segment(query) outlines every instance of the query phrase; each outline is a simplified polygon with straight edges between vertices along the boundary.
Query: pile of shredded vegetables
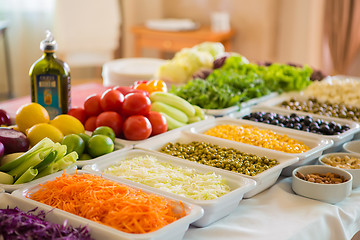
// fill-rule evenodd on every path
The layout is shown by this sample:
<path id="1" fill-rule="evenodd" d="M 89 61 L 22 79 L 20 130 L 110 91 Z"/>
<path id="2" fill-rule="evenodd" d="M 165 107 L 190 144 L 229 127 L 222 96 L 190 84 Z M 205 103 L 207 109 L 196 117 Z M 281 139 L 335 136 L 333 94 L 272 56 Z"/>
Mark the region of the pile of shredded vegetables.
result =
<path id="1" fill-rule="evenodd" d="M 52 181 L 41 184 L 40 189 L 35 192 L 29 192 L 27 196 L 32 199 L 80 216 L 112 227 L 124 232 L 131 233 L 146 233 L 154 231 L 186 215 L 183 205 L 181 203 L 182 212 L 175 213 L 176 202 L 167 199 L 161 196 L 150 194 L 110 180 L 105 179 L 102 177 L 89 174 L 76 174 L 70 175 L 64 172 L 61 176 Z"/>
<path id="2" fill-rule="evenodd" d="M 66 219 L 62 225 L 54 223 L 48 222 L 46 219 L 46 213 L 42 210 L 38 212 L 35 212 L 37 208 L 25 212 L 21 210 L 17 207 L 13 208 L 9 208 L 4 209 L 0 209 L 0 239 L 7 239 L 26 240 L 30 239 L 35 240 L 54 239 L 71 240 L 76 240 L 80 239 L 85 240 L 92 240 L 87 226 L 81 227 L 73 227 L 67 223 Z"/>
<path id="3" fill-rule="evenodd" d="M 169 163 L 158 161 L 154 156 L 140 156 L 130 159 L 125 159 L 118 164 L 105 169 L 104 173 L 124 178 L 150 186 L 180 195 L 189 198 L 197 200 L 208 200 L 217 198 L 231 191 L 230 188 L 226 183 L 225 179 L 213 172 L 205 173 L 198 173 L 195 169 L 187 168 L 183 168 L 179 166 L 175 166 Z"/>

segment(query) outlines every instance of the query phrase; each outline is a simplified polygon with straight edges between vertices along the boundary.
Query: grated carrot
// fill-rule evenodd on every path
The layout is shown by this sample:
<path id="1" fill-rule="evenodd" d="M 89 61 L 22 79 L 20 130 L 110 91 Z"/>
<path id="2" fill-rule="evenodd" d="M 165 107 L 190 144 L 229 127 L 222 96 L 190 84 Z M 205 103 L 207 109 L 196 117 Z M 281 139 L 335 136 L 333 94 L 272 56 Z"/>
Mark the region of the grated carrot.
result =
<path id="1" fill-rule="evenodd" d="M 174 213 L 176 202 L 154 194 L 150 194 L 110 180 L 105 179 L 101 176 L 97 176 L 89 174 L 76 174 L 70 175 L 64 172 L 61 176 L 53 180 L 40 185 L 40 189 L 36 191 L 27 193 L 27 197 L 51 206 L 109 226 L 128 233 L 146 233 L 154 231 L 186 215 L 184 207 L 181 202 L 182 213 Z"/>

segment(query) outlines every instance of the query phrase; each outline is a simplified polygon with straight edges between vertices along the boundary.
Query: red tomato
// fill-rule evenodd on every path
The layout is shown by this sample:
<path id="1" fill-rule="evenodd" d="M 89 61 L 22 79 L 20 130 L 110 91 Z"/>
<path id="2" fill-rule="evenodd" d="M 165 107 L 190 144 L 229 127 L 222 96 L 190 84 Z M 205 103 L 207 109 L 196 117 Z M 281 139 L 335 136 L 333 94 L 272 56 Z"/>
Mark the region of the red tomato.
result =
<path id="1" fill-rule="evenodd" d="M 123 119 L 119 113 L 112 111 L 105 111 L 98 115 L 96 123 L 96 127 L 103 126 L 107 126 L 113 129 L 114 132 L 117 137 L 119 137 L 120 136 L 122 131 Z"/>
<path id="2" fill-rule="evenodd" d="M 97 116 L 92 116 L 88 118 L 85 122 L 84 126 L 85 130 L 90 131 L 94 131 L 96 128 L 96 124 Z"/>
<path id="3" fill-rule="evenodd" d="M 125 96 L 123 104 L 122 113 L 122 114 L 126 116 L 137 115 L 146 115 L 150 112 L 151 106 L 151 102 L 150 98 L 143 95 L 144 94 L 136 93 L 130 93 Z"/>
<path id="4" fill-rule="evenodd" d="M 100 95 L 96 94 L 91 94 L 93 95 L 88 96 L 85 101 L 84 104 L 84 109 L 87 115 L 90 116 L 94 116 L 98 115 L 103 111 L 101 107 L 100 100 Z"/>
<path id="5" fill-rule="evenodd" d="M 108 89 L 102 93 L 100 100 L 100 103 L 103 111 L 112 111 L 121 112 L 122 104 L 124 100 L 124 95 L 120 92 L 116 90 L 112 89 Z"/>
<path id="6" fill-rule="evenodd" d="M 123 133 L 126 139 L 131 140 L 142 140 L 146 139 L 151 135 L 152 129 L 150 121 L 144 116 L 142 115 L 132 115 L 125 120 L 123 126 Z"/>
<path id="7" fill-rule="evenodd" d="M 152 131 L 151 136 L 152 136 L 166 132 L 168 128 L 166 119 L 161 113 L 153 111 L 149 111 L 151 112 L 146 116 L 149 120 L 151 124 L 152 128 Z"/>
<path id="8" fill-rule="evenodd" d="M 76 118 L 84 125 L 88 117 L 87 116 L 86 112 L 85 112 L 84 108 L 80 107 L 74 107 L 70 109 L 67 114 L 72 116 Z"/>
<path id="9" fill-rule="evenodd" d="M 137 89 L 134 89 L 128 86 L 117 86 L 113 87 L 113 89 L 118 91 L 122 93 L 125 97 L 128 93 L 140 93 L 148 97 L 149 97 L 149 92 Z"/>

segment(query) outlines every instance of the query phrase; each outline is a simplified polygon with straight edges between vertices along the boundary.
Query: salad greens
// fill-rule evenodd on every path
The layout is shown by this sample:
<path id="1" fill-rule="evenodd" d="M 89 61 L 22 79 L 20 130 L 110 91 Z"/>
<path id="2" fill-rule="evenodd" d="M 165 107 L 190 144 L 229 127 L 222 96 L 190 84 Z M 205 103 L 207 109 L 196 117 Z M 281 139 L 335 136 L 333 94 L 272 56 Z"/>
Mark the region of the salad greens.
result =
<path id="1" fill-rule="evenodd" d="M 89 232 L 87 226 L 75 228 L 69 225 L 67 227 L 67 220 L 61 225 L 49 222 L 45 220 L 46 213 L 42 210 L 35 214 L 36 208 L 27 212 L 22 212 L 18 207 L 12 208 L 0 209 L 0 238 L 1 236 L 5 239 L 17 239 L 21 240 L 32 239 L 65 239 L 70 240 L 81 239 L 88 240 L 92 239 Z"/>
<path id="2" fill-rule="evenodd" d="M 244 61 L 244 57 L 240 55 L 233 55 L 228 57 L 222 67 L 214 70 L 205 80 L 198 78 L 188 81 L 185 85 L 179 86 L 173 86 L 169 91 L 185 99 L 194 105 L 197 105 L 205 109 L 221 109 L 237 105 L 254 98 L 258 98 L 269 94 L 272 92 L 284 92 L 296 90 L 301 90 L 308 86 L 311 82 L 310 77 L 313 70 L 309 66 L 299 67 L 295 67 L 284 64 L 273 64 L 269 66 L 262 66 Z"/>

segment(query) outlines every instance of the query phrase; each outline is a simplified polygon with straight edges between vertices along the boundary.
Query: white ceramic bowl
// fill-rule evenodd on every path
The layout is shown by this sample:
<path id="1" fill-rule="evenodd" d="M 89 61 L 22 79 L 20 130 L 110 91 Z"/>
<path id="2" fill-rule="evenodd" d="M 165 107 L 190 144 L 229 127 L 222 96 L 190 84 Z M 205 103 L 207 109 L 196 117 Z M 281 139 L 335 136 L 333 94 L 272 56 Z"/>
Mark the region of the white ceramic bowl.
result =
<path id="1" fill-rule="evenodd" d="M 352 188 L 352 184 L 353 178 L 351 174 L 346 171 L 342 169 L 323 165 L 305 165 L 297 168 L 293 170 L 292 175 L 292 188 L 295 193 L 302 196 L 313 199 L 329 203 L 334 204 L 343 200 L 347 198 L 351 194 Z M 345 177 L 345 178 L 350 180 L 343 183 L 335 184 L 323 184 L 310 182 L 299 178 L 296 175 L 297 171 L 305 175 L 312 173 L 335 173 Z"/>
<path id="2" fill-rule="evenodd" d="M 165 60 L 153 58 L 126 58 L 122 59 L 118 59 L 108 62 L 104 64 L 102 69 L 103 85 L 106 86 L 122 85 L 125 86 L 132 85 L 135 81 L 142 80 L 149 80 L 153 78 L 157 70 L 165 61 Z"/>
<path id="3" fill-rule="evenodd" d="M 343 149 L 347 152 L 356 154 L 360 155 L 360 140 L 356 140 L 354 141 L 350 141 L 346 143 L 343 145 Z"/>
<path id="4" fill-rule="evenodd" d="M 340 168 L 345 170 L 350 173 L 353 177 L 353 183 L 352 185 L 353 189 L 359 187 L 360 185 L 360 169 L 347 169 L 340 167 L 332 166 L 323 161 L 325 158 L 333 156 L 334 157 L 338 156 L 340 157 L 344 157 L 346 156 L 358 158 L 360 162 L 360 156 L 357 154 L 349 153 L 337 152 L 335 153 L 330 153 L 322 155 L 319 159 L 319 163 L 322 165 L 330 166 L 336 168 Z"/>

